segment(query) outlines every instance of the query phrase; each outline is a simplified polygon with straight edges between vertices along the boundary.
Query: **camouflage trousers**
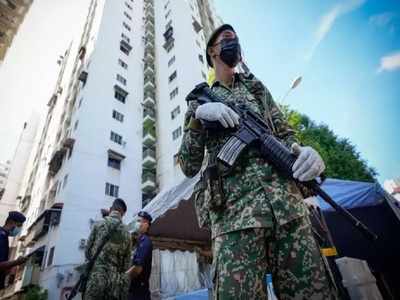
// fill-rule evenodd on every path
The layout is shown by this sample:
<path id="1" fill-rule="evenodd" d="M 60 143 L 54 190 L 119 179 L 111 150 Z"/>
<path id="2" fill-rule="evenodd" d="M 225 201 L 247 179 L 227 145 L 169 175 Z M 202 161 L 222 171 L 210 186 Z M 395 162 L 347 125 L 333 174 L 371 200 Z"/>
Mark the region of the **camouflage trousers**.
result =
<path id="1" fill-rule="evenodd" d="M 123 273 L 107 272 L 92 272 L 89 278 L 84 295 L 81 299 L 85 300 L 128 300 L 129 280 L 127 275 Z"/>
<path id="2" fill-rule="evenodd" d="M 272 274 L 275 293 L 280 300 L 323 300 L 338 299 L 336 290 L 327 272 L 326 266 L 323 262 L 319 249 L 314 239 L 308 217 L 303 217 L 276 228 L 253 228 L 232 232 L 216 237 L 213 242 L 214 262 L 214 299 L 267 299 L 265 278 L 267 273 Z"/>

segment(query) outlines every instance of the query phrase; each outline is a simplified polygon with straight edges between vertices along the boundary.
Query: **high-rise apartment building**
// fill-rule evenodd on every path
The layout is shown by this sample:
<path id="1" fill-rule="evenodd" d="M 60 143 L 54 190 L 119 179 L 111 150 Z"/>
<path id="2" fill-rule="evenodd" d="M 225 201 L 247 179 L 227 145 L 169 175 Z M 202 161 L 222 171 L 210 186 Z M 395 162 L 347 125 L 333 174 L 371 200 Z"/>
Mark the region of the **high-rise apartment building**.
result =
<path id="1" fill-rule="evenodd" d="M 146 0 L 142 1 L 124 0 L 92 0 L 81 37 L 77 37 L 60 58 L 59 78 L 48 103 L 48 111 L 39 143 L 33 149 L 32 165 L 26 176 L 26 183 L 20 193 L 19 207 L 28 217 L 21 236 L 23 241 L 15 250 L 16 254 L 33 252 L 41 263 L 25 269 L 36 275 L 31 277 L 49 291 L 49 299 L 59 299 L 61 294 L 66 292 L 77 277 L 74 268 L 84 260 L 85 241 L 96 218 L 100 218 L 100 209 L 110 206 L 115 197 L 123 198 L 128 206 L 126 222 L 159 192 L 168 189 L 181 181 L 184 177 L 175 160 L 183 132 L 183 122 L 187 104 L 184 98 L 195 85 L 205 80 L 208 69 L 205 54 L 206 39 L 219 22 L 211 0 Z M 27 284 L 26 276 L 9 288 L 11 292 Z"/>
<path id="2" fill-rule="evenodd" d="M 4 58 L 8 49 L 10 46 L 16 33 L 26 14 L 30 7 L 33 0 L 0 0 L 0 65 Z"/>

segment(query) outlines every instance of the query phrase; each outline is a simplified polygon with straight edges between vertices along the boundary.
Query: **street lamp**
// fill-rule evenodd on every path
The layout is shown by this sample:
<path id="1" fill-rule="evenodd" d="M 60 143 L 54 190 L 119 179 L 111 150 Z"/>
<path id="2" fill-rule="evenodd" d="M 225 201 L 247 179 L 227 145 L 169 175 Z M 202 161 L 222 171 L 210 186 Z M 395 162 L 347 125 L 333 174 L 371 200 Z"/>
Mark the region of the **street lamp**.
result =
<path id="1" fill-rule="evenodd" d="M 281 99 L 279 102 L 280 102 L 282 106 L 284 103 L 285 98 L 289 95 L 288 94 L 300 84 L 302 80 L 302 76 L 300 76 L 296 78 L 293 82 L 289 89 L 286 93 Z"/>

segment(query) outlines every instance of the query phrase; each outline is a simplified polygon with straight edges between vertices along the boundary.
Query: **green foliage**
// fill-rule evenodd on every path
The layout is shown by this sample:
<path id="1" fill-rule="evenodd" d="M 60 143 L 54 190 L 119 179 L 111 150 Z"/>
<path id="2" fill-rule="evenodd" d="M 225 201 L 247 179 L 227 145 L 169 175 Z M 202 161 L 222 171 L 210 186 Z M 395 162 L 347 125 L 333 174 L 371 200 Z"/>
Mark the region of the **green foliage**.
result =
<path id="1" fill-rule="evenodd" d="M 27 291 L 24 297 L 24 300 L 47 300 L 48 298 L 48 294 L 47 290 L 43 289 L 38 286 L 30 286 L 27 290 Z"/>
<path id="2" fill-rule="evenodd" d="M 289 109 L 287 105 L 281 108 L 290 125 L 295 129 L 297 138 L 301 144 L 311 146 L 320 153 L 326 165 L 325 175 L 328 177 L 350 180 L 365 181 L 374 181 L 377 174 L 376 170 L 368 166 L 366 161 L 361 158 L 360 153 L 356 150 L 354 145 L 347 138 L 340 138 L 334 134 L 332 130 L 329 129 L 327 125 L 323 124 L 318 125 L 307 116 Z"/>

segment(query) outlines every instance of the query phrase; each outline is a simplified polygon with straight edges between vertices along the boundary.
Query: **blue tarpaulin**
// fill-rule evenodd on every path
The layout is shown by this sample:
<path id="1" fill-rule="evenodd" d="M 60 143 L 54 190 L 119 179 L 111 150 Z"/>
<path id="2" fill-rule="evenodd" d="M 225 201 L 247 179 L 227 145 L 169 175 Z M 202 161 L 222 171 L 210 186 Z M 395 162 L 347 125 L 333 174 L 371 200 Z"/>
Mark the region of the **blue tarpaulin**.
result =
<path id="1" fill-rule="evenodd" d="M 400 215 L 399 202 L 383 190 L 381 186 L 377 183 L 360 182 L 332 179 L 326 179 L 322 186 L 323 190 L 329 194 L 334 201 L 346 209 L 369 228 L 373 232 L 378 235 L 378 239 L 373 242 L 367 239 L 345 219 L 342 215 L 335 211 L 323 200 L 318 197 L 318 201 L 333 239 L 333 243 L 338 251 L 340 257 L 349 257 L 361 259 L 366 261 L 373 272 L 380 285 L 385 287 L 386 299 L 400 299 L 400 286 L 398 283 L 398 273 L 400 269 L 400 239 L 397 238 L 400 231 Z M 387 296 L 390 290 L 392 297 Z"/>
<path id="2" fill-rule="evenodd" d="M 346 180 L 330 179 L 326 179 L 322 185 L 323 190 L 329 194 L 334 201 L 346 209 L 357 208 L 379 205 L 384 201 L 384 192 L 382 188 L 378 183 L 350 181 Z M 332 210 L 331 206 L 319 197 L 318 198 L 320 206 L 323 211 Z"/>

